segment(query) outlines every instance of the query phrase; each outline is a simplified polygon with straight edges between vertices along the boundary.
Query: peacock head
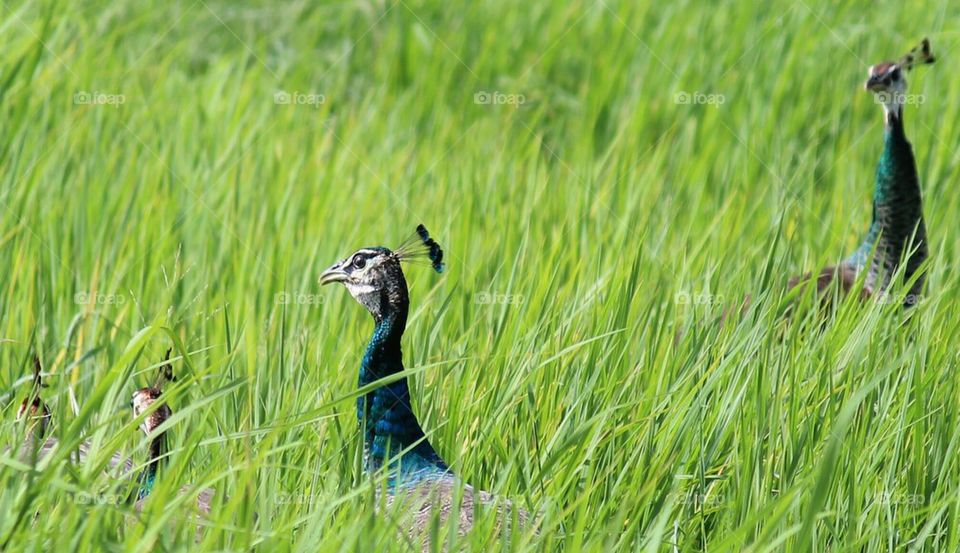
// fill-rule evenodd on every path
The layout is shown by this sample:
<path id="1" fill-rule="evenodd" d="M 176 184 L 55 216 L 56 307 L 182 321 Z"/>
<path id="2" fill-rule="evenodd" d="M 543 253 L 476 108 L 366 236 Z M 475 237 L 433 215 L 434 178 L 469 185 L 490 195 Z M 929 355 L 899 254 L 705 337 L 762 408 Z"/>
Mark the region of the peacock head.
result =
<path id="1" fill-rule="evenodd" d="M 869 68 L 865 89 L 875 94 L 878 103 L 882 104 L 886 113 L 895 116 L 899 115 L 901 107 L 907 100 L 907 83 L 905 73 L 920 65 L 932 64 L 935 60 L 931 52 L 929 42 L 926 38 L 921 43 L 896 62 L 887 61 L 876 64 Z"/>
<path id="2" fill-rule="evenodd" d="M 168 350 L 164 364 L 160 366 L 158 377 L 153 385 L 139 389 L 133 393 L 130 404 L 135 418 L 148 411 L 155 402 L 160 401 L 163 392 L 163 386 L 168 382 L 176 381 L 172 371 L 172 366 L 169 362 L 171 350 Z M 149 435 L 173 415 L 169 406 L 164 403 L 160 405 L 147 415 L 141 423 L 140 428 L 144 433 Z"/>
<path id="3" fill-rule="evenodd" d="M 47 386 L 42 381 L 40 360 L 34 356 L 34 376 L 33 383 L 30 395 L 23 399 L 17 413 L 16 418 L 18 422 L 22 421 L 26 423 L 28 430 L 42 436 L 46 434 L 51 420 L 51 413 L 47 406 L 40 396 L 41 389 Z"/>
<path id="4" fill-rule="evenodd" d="M 401 263 L 421 259 L 429 259 L 432 266 L 439 273 L 444 269 L 442 248 L 430 237 L 424 225 L 418 225 L 415 235 L 394 250 L 383 247 L 362 248 L 350 256 L 336 263 L 322 273 L 319 279 L 319 284 L 342 283 L 353 297 L 370 312 L 377 321 L 382 320 L 389 310 L 406 304 L 408 300 L 408 293 Z"/>
<path id="5" fill-rule="evenodd" d="M 880 96 L 891 94 L 906 94 L 906 80 L 904 74 L 904 70 L 898 63 L 886 61 L 876 64 L 870 67 L 868 73 L 868 78 L 865 84 L 866 89 Z"/>

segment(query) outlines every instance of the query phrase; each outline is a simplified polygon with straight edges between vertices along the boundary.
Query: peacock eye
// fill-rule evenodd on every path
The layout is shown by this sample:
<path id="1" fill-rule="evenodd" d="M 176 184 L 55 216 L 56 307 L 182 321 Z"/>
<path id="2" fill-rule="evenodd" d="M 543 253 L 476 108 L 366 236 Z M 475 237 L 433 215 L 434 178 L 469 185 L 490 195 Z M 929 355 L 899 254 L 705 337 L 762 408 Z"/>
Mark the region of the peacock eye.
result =
<path id="1" fill-rule="evenodd" d="M 366 265 L 366 261 L 364 257 L 360 255 L 354 257 L 352 264 L 355 268 L 359 269 L 363 269 Z"/>

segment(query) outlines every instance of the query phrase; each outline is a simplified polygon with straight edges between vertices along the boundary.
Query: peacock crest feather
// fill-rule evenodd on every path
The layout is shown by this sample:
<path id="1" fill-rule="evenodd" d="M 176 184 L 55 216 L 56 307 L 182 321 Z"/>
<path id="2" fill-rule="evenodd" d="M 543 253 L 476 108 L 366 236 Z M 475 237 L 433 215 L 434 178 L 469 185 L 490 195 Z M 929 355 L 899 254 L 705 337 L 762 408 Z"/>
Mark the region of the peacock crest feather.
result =
<path id="1" fill-rule="evenodd" d="M 393 250 L 393 255 L 401 262 L 414 262 L 425 259 L 428 260 L 434 270 L 438 273 L 442 273 L 445 269 L 445 265 L 443 262 L 443 250 L 439 245 L 430 235 L 424 225 L 419 223 L 414 234 L 403 242 L 397 248 Z"/>
<path id="2" fill-rule="evenodd" d="M 932 53 L 928 38 L 924 38 L 919 45 L 912 49 L 899 60 L 898 64 L 908 71 L 919 65 L 931 64 L 935 62 L 935 58 Z"/>

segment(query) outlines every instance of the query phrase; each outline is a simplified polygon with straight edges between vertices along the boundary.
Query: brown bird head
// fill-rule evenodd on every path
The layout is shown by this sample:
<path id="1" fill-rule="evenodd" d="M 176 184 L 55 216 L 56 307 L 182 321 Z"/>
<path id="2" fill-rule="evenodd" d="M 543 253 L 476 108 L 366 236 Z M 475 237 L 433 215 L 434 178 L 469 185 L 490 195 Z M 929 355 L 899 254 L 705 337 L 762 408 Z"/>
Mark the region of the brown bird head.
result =
<path id="1" fill-rule="evenodd" d="M 42 381 L 42 371 L 39 358 L 34 356 L 34 375 L 33 382 L 30 394 L 22 400 L 16 416 L 16 421 L 25 421 L 28 427 L 29 431 L 34 432 L 36 436 L 41 438 L 47 434 L 51 419 L 51 412 L 40 396 L 40 391 L 46 386 Z"/>

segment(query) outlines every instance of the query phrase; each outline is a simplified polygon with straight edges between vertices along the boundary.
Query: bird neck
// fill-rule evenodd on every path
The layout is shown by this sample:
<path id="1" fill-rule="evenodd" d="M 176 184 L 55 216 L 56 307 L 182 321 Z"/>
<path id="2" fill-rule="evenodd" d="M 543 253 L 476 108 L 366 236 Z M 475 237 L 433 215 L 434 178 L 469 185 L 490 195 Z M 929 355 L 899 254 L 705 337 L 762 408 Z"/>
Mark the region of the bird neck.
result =
<path id="1" fill-rule="evenodd" d="M 147 465 L 140 474 L 138 478 L 138 489 L 135 499 L 140 500 L 148 496 L 151 492 L 156 482 L 158 472 L 165 459 L 166 447 L 165 433 L 162 433 L 150 441 L 149 453 L 150 457 Z"/>
<path id="2" fill-rule="evenodd" d="M 40 422 L 30 422 L 25 430 L 21 447 L 21 451 L 25 453 L 25 458 L 33 460 L 40 460 L 41 451 L 44 447 L 45 441 L 45 435 Z"/>
<path id="3" fill-rule="evenodd" d="M 368 471 L 373 472 L 389 463 L 390 483 L 399 484 L 418 479 L 427 474 L 447 471 L 447 467 L 426 439 L 423 431 L 412 408 L 407 378 L 403 378 L 381 386 L 359 397 L 357 401 L 358 418 L 364 431 L 365 463 Z M 404 370 L 402 361 L 401 338 L 405 328 L 408 311 L 408 301 L 389 302 L 379 315 L 375 315 L 375 329 L 362 361 L 359 377 L 359 385 L 364 386 Z"/>
<path id="4" fill-rule="evenodd" d="M 912 148 L 905 135 L 901 106 L 898 110 L 885 110 L 884 148 L 876 169 L 872 222 L 861 245 L 847 261 L 859 269 L 866 268 L 869 261 L 868 285 L 884 289 L 902 257 L 906 254 L 905 278 L 909 279 L 927 255 L 927 249 L 920 189 L 915 160 Z M 916 292 L 923 285 L 918 279 Z"/>

